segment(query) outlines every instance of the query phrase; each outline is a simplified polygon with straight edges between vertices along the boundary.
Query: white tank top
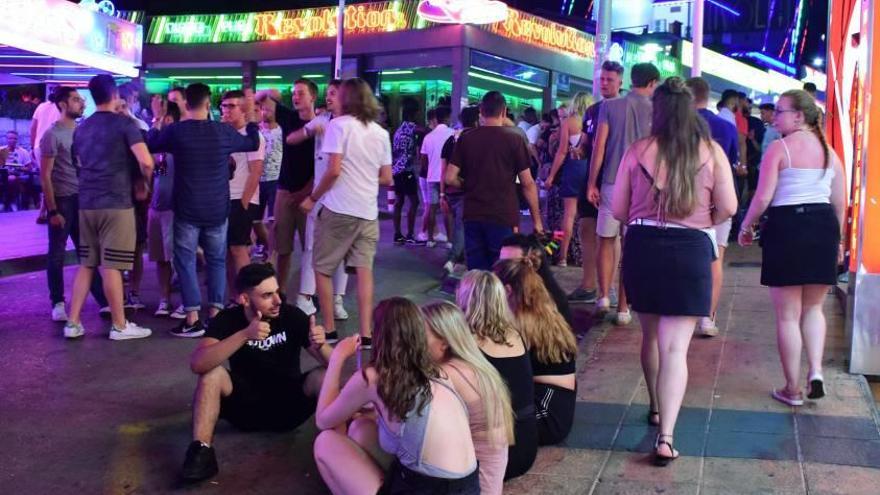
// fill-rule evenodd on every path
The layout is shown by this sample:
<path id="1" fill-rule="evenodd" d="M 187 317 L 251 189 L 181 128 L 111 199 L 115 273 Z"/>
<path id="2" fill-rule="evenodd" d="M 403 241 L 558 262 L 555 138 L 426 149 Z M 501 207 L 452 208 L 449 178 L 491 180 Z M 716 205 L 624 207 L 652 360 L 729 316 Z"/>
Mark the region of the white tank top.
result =
<path id="1" fill-rule="evenodd" d="M 777 184 L 771 206 L 784 206 L 817 203 L 830 203 L 831 193 L 831 184 L 835 174 L 834 168 L 830 165 L 826 168 L 816 169 L 793 168 L 790 153 L 785 140 L 781 140 L 786 154 L 788 166 L 779 170 Z"/>

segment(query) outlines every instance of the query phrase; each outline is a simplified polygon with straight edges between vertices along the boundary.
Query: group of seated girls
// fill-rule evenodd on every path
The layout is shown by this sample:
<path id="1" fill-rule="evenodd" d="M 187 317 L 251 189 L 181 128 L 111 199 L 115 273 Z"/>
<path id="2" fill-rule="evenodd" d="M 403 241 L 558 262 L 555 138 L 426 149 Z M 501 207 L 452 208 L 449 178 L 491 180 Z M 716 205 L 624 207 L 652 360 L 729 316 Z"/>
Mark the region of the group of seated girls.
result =
<path id="1" fill-rule="evenodd" d="M 493 272 L 471 270 L 463 277 L 457 293 L 457 304 L 437 301 L 420 308 L 406 298 L 396 297 L 381 301 L 375 310 L 372 358 L 341 387 L 344 363 L 358 352 L 357 336 L 341 340 L 331 354 L 317 403 L 316 424 L 321 431 L 314 443 L 315 458 L 323 479 L 334 494 L 501 494 L 504 480 L 525 474 L 533 464 L 539 445 L 554 444 L 566 438 L 572 426 L 576 394 L 575 365 L 577 346 L 571 328 L 561 316 L 529 257 L 499 261 Z"/>

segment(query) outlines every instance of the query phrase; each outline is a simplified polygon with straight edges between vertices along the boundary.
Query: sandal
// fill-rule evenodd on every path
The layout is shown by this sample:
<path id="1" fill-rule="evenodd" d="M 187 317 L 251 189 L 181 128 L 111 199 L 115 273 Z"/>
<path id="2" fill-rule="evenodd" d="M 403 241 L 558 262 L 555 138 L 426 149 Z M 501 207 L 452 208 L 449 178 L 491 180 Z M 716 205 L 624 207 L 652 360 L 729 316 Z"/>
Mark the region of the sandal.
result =
<path id="1" fill-rule="evenodd" d="M 647 414 L 647 419 L 646 417 L 648 424 L 649 424 L 653 426 L 659 426 L 660 422 L 659 417 L 659 412 L 657 411 L 649 410 Z"/>
<path id="2" fill-rule="evenodd" d="M 825 395 L 824 379 L 821 374 L 817 374 L 810 377 L 809 382 L 809 391 L 806 398 L 813 399 L 822 399 Z"/>
<path id="3" fill-rule="evenodd" d="M 680 453 L 674 449 L 673 445 L 671 442 L 661 439 L 665 438 L 672 439 L 672 435 L 666 435 L 658 434 L 656 438 L 654 447 L 655 449 L 654 465 L 660 467 L 664 467 L 673 461 L 680 457 Z M 660 445 L 667 445 L 672 453 L 672 456 L 667 456 L 663 455 L 658 452 Z"/>
<path id="4" fill-rule="evenodd" d="M 801 394 L 799 393 L 795 396 L 790 396 L 785 389 L 774 389 L 771 393 L 771 397 L 787 405 L 795 407 L 803 405 L 803 399 Z"/>

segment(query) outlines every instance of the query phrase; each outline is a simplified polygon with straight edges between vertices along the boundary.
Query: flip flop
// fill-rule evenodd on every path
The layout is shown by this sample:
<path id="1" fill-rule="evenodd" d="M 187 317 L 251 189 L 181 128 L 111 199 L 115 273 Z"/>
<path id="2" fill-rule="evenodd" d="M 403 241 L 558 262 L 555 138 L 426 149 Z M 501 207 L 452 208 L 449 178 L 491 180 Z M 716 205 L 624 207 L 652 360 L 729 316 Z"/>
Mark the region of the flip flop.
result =
<path id="1" fill-rule="evenodd" d="M 791 397 L 783 390 L 774 389 L 771 393 L 771 397 L 777 400 L 790 406 L 803 406 L 803 400 L 800 395 L 800 394 L 796 397 Z"/>

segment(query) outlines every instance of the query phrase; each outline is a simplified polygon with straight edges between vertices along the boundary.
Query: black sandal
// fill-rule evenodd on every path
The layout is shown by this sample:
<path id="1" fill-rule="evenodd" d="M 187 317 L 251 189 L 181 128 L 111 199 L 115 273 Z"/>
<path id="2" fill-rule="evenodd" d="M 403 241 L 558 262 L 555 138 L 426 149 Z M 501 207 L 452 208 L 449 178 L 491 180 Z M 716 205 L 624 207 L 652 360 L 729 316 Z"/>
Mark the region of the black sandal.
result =
<path id="1" fill-rule="evenodd" d="M 646 417 L 648 424 L 649 424 L 653 426 L 659 426 L 660 423 L 659 418 L 659 412 L 657 411 L 649 410 L 647 414 L 647 419 Z M 656 420 L 654 419 L 655 417 L 656 415 Z"/>
<path id="2" fill-rule="evenodd" d="M 664 438 L 672 438 L 672 435 L 664 435 L 658 434 L 655 441 L 654 464 L 655 466 L 664 467 L 679 457 L 680 455 L 674 448 L 672 443 L 661 439 Z M 667 445 L 672 453 L 672 456 L 667 456 L 659 454 L 657 450 L 659 449 L 660 445 Z"/>

